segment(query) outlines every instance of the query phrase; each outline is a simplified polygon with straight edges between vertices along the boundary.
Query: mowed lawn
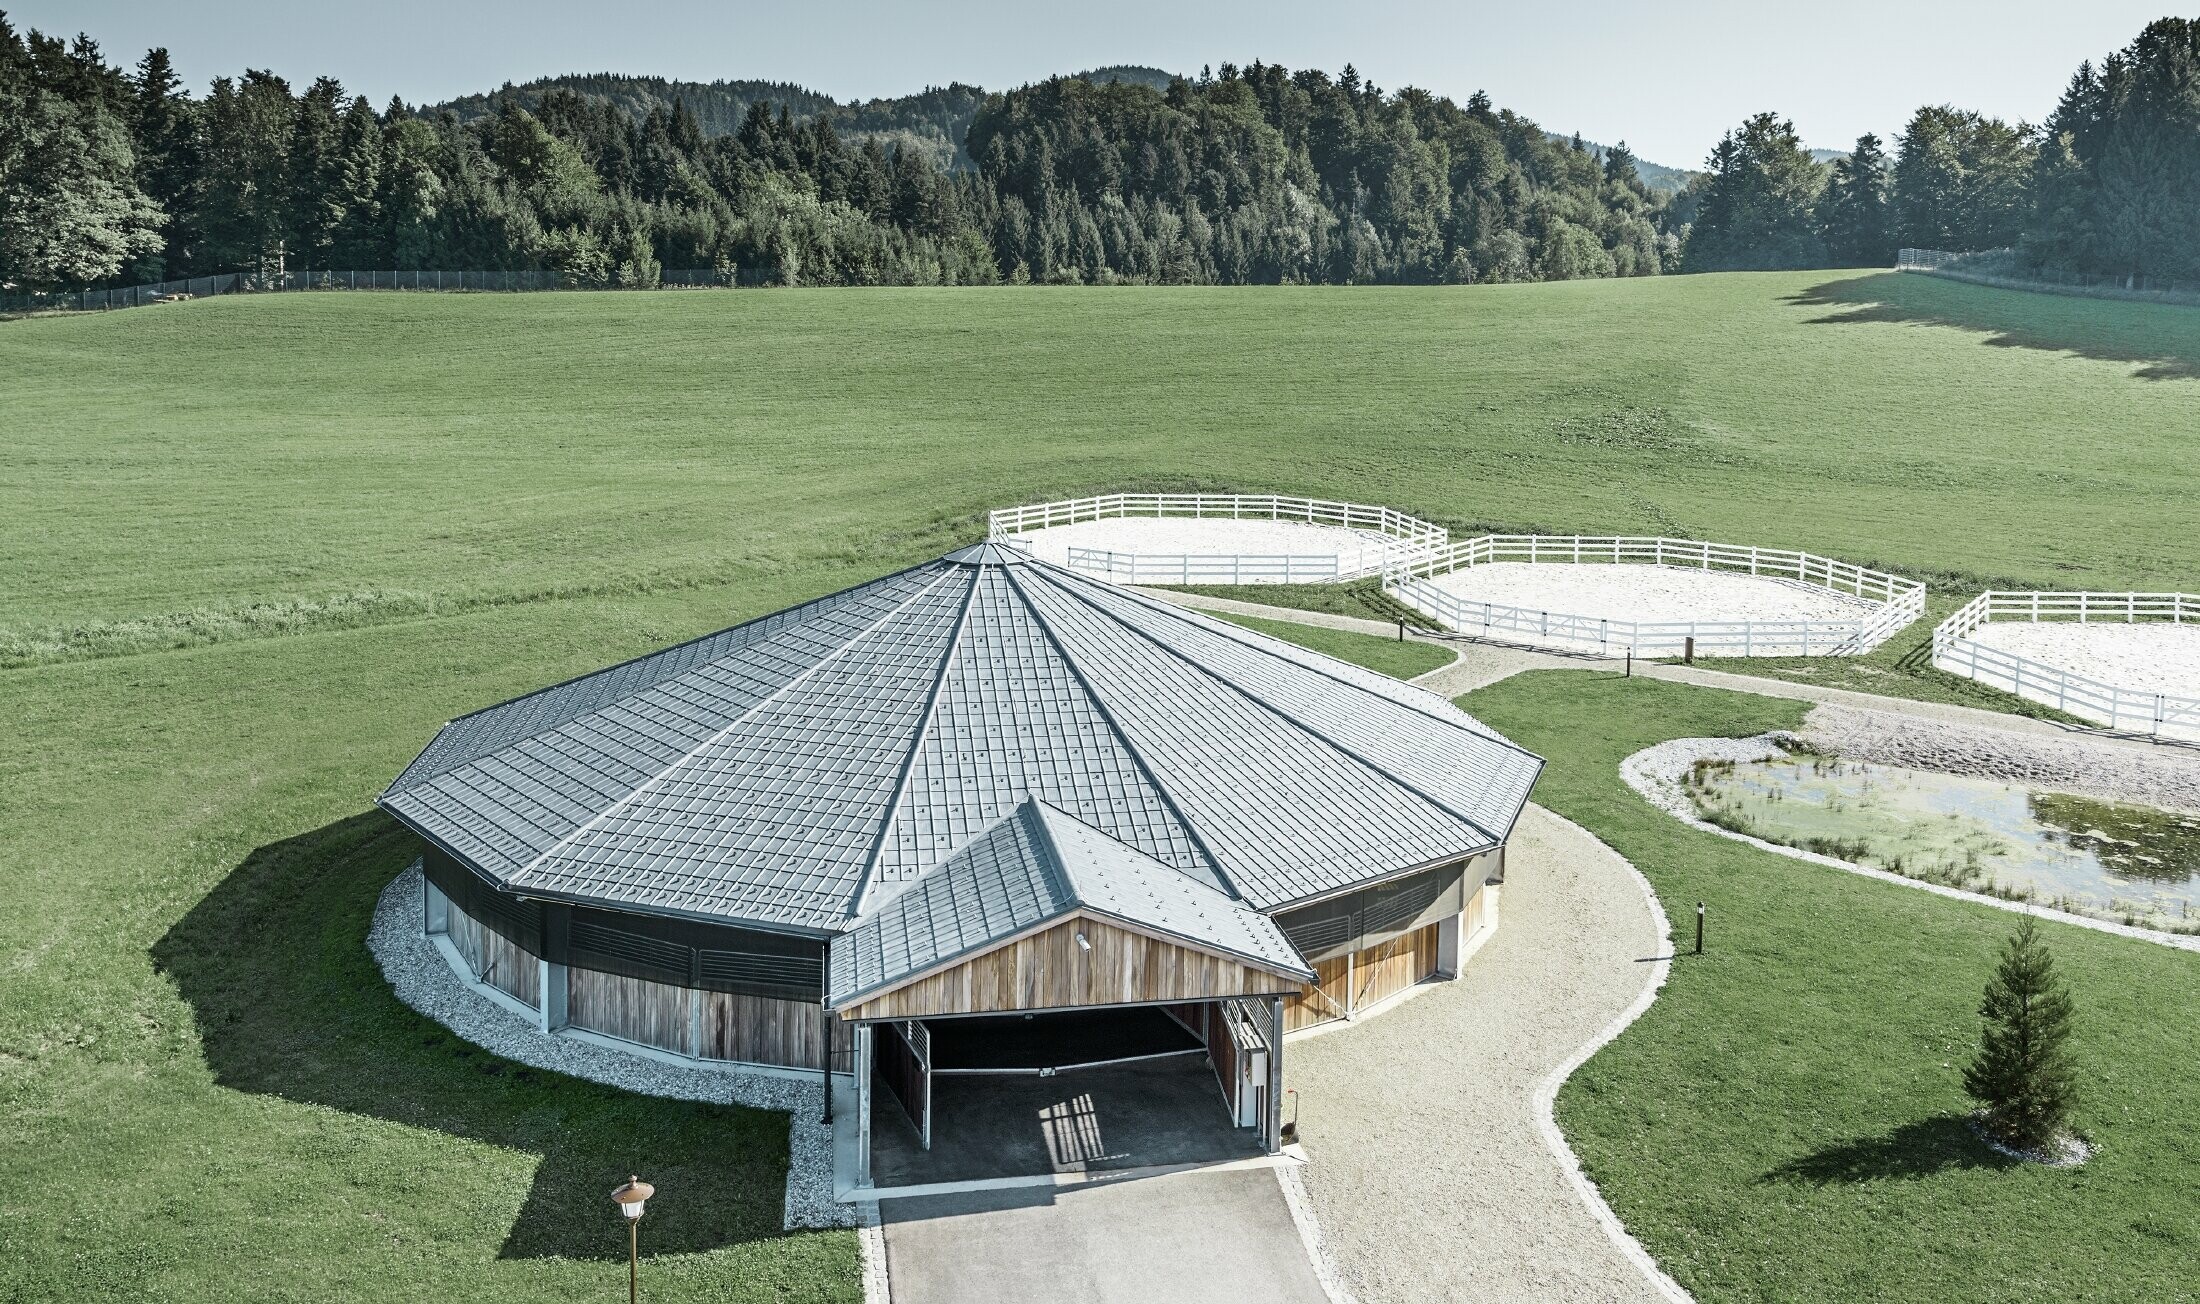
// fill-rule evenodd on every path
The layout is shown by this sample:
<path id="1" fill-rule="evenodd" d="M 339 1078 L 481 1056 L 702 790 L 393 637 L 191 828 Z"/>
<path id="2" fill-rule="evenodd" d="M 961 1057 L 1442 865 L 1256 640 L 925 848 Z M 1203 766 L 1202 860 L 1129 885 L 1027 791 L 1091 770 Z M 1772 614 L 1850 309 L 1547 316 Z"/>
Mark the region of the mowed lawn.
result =
<path id="1" fill-rule="evenodd" d="M 1968 1130 L 1960 1070 L 1979 1044 L 1979 997 L 2016 915 L 1767 853 L 1684 825 L 1640 799 L 1617 775 L 1622 758 L 1665 738 L 1745 736 L 1799 723 L 1804 704 L 1592 671 L 1520 675 L 1461 698 L 1461 706 L 1549 759 L 1535 799 L 1589 829 L 1634 863 L 1654 886 L 1678 935 L 1692 931 L 1696 903 L 1707 904 L 1707 953 L 1678 955 L 1662 993 L 1642 1019 L 1573 1075 L 1558 1097 L 1557 1121 L 1623 1222 L 1682 1284 L 1703 1300 L 2170 1301 L 2200 1298 L 2200 1074 L 2194 1074 L 2194 1028 L 2200 1028 L 2200 955 L 2054 923 L 2042 929 L 2078 1005 L 2079 1124 L 2099 1149 L 2083 1168 L 2059 1171 L 2000 1159 Z"/>
<path id="2" fill-rule="evenodd" d="M 0 1298 L 554 1300 L 617 1287 L 621 1232 L 604 1193 L 632 1170 L 664 1188 L 643 1235 L 653 1299 L 851 1299 L 858 1293 L 853 1236 L 777 1234 L 785 1150 L 780 1116 L 638 1101 L 473 1053 L 391 999 L 361 947 L 374 896 L 410 856 L 371 798 L 450 716 L 887 571 L 978 536 L 987 507 L 1117 487 L 1279 490 L 1385 502 L 1462 525 L 1711 535 L 1923 570 L 2101 587 L 2174 586 L 2190 573 L 2200 508 L 2177 486 L 2195 406 L 2200 314 L 2013 294 L 1911 278 L 1818 274 L 1454 290 L 817 292 L 476 296 L 324 295 L 222 299 L 93 317 L 0 322 L 0 664 L 0 1074 Z M 1804 930 L 1790 964 L 1837 962 Z M 1731 1030 L 1777 1043 L 1778 1020 Z"/>

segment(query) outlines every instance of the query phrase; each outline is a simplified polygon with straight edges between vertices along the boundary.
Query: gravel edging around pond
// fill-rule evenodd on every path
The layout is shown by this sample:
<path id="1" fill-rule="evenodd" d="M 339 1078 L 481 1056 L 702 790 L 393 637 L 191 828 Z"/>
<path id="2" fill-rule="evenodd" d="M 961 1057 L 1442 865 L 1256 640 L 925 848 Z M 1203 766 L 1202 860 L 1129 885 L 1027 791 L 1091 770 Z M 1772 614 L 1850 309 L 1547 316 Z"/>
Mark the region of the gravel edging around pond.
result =
<path id="1" fill-rule="evenodd" d="M 1693 828 L 1778 855 L 1985 906 L 2178 949 L 2200 952 L 2200 936 L 2171 933 L 2125 925 L 2026 902 L 1945 886 L 1764 840 L 1703 821 L 1682 785 L 1683 777 L 1697 760 L 1749 763 L 1783 755 L 1782 740 L 1800 740 L 1829 751 L 1806 728 L 1802 735 L 1775 733 L 1739 739 L 1689 738 L 1669 740 L 1632 754 L 1619 765 L 1622 779 L 1649 803 Z M 1905 755 L 1882 762 L 1903 765 L 1926 765 L 1915 756 Z M 1839 754 L 1854 759 L 1881 760 L 1879 756 L 1862 757 L 1843 749 Z M 1945 764 L 1926 767 L 1961 773 Z"/>
<path id="2" fill-rule="evenodd" d="M 1848 706 L 1819 704 L 1810 711 L 1796 737 L 1813 748 L 1852 759 L 2004 781 L 2113 802 L 2131 802 L 2200 815 L 2200 754 L 2177 748 L 2132 746 L 2128 741 L 2070 733 L 2048 735 Z"/>
<path id="3" fill-rule="evenodd" d="M 789 1114 L 789 1166 L 783 1206 L 783 1227 L 788 1230 L 855 1226 L 859 1211 L 834 1199 L 832 1127 L 818 1123 L 824 1101 L 818 1076 L 746 1071 L 732 1066 L 677 1063 L 576 1038 L 544 1033 L 532 1022 L 488 996 L 471 979 L 462 977 L 420 927 L 421 871 L 417 861 L 382 890 L 366 942 L 398 1000 L 472 1044 L 516 1062 L 644 1095 L 772 1110 Z"/>

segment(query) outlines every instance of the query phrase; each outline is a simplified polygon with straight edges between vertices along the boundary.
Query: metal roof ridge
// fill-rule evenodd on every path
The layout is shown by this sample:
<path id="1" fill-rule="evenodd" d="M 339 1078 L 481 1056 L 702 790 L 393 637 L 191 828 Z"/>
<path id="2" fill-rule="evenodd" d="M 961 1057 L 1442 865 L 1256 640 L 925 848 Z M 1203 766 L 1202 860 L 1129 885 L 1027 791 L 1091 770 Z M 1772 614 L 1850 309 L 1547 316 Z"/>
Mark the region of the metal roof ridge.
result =
<path id="1" fill-rule="evenodd" d="M 1152 634 L 1065 586 L 1069 596 L 1102 618 L 1112 622 L 1168 656 L 1189 667 L 1362 768 L 1480 832 L 1495 846 L 1504 836 L 1489 829 L 1483 823 L 1337 739 L 1265 699 L 1258 694 L 1161 641 Z M 1361 687 L 1360 692 L 1396 706 L 1405 705 Z M 1520 754 L 1540 762 L 1533 754 L 1513 746 Z M 1487 737 L 1475 730 L 1475 738 Z"/>
<path id="2" fill-rule="evenodd" d="M 1002 573 L 1032 622 L 1067 669 L 1100 719 L 1106 724 L 1140 774 L 1221 885 L 1221 890 L 1235 900 L 1245 896 L 1232 876 L 1137 747 L 1044 616 L 1029 599 L 1015 570 L 1003 569 Z M 1042 563 L 1033 568 L 1043 575 L 1054 568 Z"/>
<path id="3" fill-rule="evenodd" d="M 939 563 L 940 559 L 934 558 L 818 596 L 793 607 L 771 612 L 628 658 L 503 700 L 448 719 L 429 740 L 428 744 L 404 767 L 383 792 L 386 797 L 396 791 L 396 786 L 427 754 L 446 731 L 454 725 L 585 681 L 614 673 L 629 666 L 739 630 L 794 614 L 869 587 L 886 582 Z M 507 742 L 492 750 L 537 737 L 559 726 L 552 726 Z M 654 687 L 692 672 L 694 666 L 649 686 Z M 600 710 L 613 703 L 604 703 L 593 709 Z M 635 696 L 645 688 L 625 696 Z M 439 771 L 433 778 L 450 771 Z M 624 701 L 624 696 L 611 701 Z M 462 760 L 458 766 L 470 763 Z"/>
<path id="4" fill-rule="evenodd" d="M 971 569 L 969 582 L 951 634 L 935 670 L 922 717 L 911 735 L 910 743 L 897 772 L 894 787 L 880 819 L 857 886 L 844 917 L 851 919 L 860 917 L 874 882 L 874 876 L 883 855 L 888 835 L 906 800 L 909 782 L 924 741 L 934 722 L 946 679 L 959 654 L 984 571 L 979 567 Z"/>
<path id="5" fill-rule="evenodd" d="M 1289 661 L 1360 694 L 1414 709 L 1450 726 L 1459 727 L 1447 714 L 1466 716 L 1446 698 L 1403 679 L 1395 682 L 1432 704 L 1429 708 L 1403 702 L 1333 672 L 1318 662 L 1338 659 L 1277 639 L 1294 652 L 1317 659 L 1311 662 L 1288 657 Z M 1246 647 L 1274 655 L 1254 640 L 1267 636 L 1193 608 L 1181 607 L 1149 596 L 1127 585 L 1108 585 L 1107 591 L 1120 593 L 1133 602 L 1161 615 L 1198 618 L 1194 624 Z M 1534 752 L 1486 727 L 1472 731 L 1501 746 L 1541 761 Z M 1086 583 L 1101 583 L 1067 568 L 1056 568 Z"/>
<path id="6" fill-rule="evenodd" d="M 556 852 L 662 783 L 668 776 L 729 735 L 738 725 L 842 657 L 934 590 L 950 571 L 939 575 L 826 656 L 809 665 L 754 703 L 703 741 L 554 842 L 504 880 L 505 886 L 514 886 Z"/>

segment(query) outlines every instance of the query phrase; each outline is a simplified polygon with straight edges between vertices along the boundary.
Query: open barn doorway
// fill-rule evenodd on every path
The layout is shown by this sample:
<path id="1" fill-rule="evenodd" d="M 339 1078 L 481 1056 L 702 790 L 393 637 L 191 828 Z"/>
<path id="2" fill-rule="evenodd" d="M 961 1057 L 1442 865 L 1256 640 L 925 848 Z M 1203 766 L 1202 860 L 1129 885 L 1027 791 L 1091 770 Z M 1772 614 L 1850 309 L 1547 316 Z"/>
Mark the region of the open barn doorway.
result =
<path id="1" fill-rule="evenodd" d="M 872 1088 L 869 1106 L 871 1183 L 880 1188 L 1227 1161 L 1266 1153 L 1267 1051 L 1250 1014 L 1226 1007 L 1250 1003 L 1217 1001 L 880 1022 L 870 1025 Z"/>

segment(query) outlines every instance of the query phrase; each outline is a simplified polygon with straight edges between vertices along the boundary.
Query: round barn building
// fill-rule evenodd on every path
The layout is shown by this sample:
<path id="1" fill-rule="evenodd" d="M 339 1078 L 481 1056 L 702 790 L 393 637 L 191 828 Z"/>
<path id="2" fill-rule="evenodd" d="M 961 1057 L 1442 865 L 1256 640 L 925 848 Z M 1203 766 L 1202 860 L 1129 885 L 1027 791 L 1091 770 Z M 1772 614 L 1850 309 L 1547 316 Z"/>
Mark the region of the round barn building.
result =
<path id="1" fill-rule="evenodd" d="M 1278 1147 L 1283 1033 L 1364 1013 L 1414 984 L 1453 973 L 1474 933 L 1490 924 L 1505 842 L 1542 762 L 1425 690 L 1017 553 L 984 543 L 845 591 L 497 705 L 447 724 L 379 802 L 425 840 L 423 926 L 468 976 L 531 1012 L 546 1033 L 615 1039 L 645 1053 L 853 1076 L 866 1186 L 985 1176 L 984 1168 L 1105 1166 L 1138 1150 L 1137 1137 L 1203 1129 L 1250 1154 Z"/>

